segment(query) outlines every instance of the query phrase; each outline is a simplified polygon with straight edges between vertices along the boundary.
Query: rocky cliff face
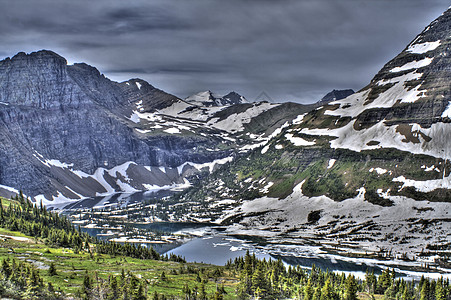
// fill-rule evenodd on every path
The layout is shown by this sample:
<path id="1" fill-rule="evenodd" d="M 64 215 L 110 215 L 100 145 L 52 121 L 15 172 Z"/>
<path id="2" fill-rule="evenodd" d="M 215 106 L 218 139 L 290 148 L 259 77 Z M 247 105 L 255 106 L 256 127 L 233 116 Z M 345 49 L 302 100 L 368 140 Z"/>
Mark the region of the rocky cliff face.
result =
<path id="1" fill-rule="evenodd" d="M 248 122 L 263 111 L 277 106 L 252 104 L 234 111 L 244 113 L 233 117 L 235 125 L 242 124 L 229 130 L 231 113 L 222 114 L 222 119 L 214 115 L 236 105 L 245 105 L 245 98 L 233 92 L 223 97 L 214 98 L 211 93 L 206 98 L 185 101 L 166 93 L 139 79 L 133 79 L 121 83 L 113 82 L 104 76 L 95 68 L 83 63 L 68 65 L 64 58 L 50 51 L 43 50 L 29 54 L 21 53 L 0 62 L 0 170 L 0 192 L 12 187 L 45 202 L 55 200 L 61 201 L 117 192 L 129 192 L 187 185 L 186 178 L 201 170 L 213 170 L 214 166 L 230 161 L 244 146 L 261 142 L 245 137 L 243 124 Z M 239 131 L 242 137 L 236 136 Z"/>
<path id="2" fill-rule="evenodd" d="M 229 150 L 210 152 L 198 150 L 202 148 L 213 148 L 223 140 L 209 138 L 198 135 L 187 136 L 168 134 L 144 135 L 137 132 L 138 125 L 127 118 L 135 107 L 136 98 L 141 100 L 145 111 L 166 107 L 180 99 L 161 91 L 142 81 L 136 80 L 121 84 L 113 82 L 101 75 L 98 70 L 85 64 L 76 64 L 68 67 L 65 59 L 50 51 L 41 51 L 27 55 L 21 52 L 12 58 L 0 62 L 0 133 L 2 142 L 0 146 L 0 184 L 24 190 L 28 195 L 45 194 L 49 200 L 60 191 L 68 197 L 78 194 L 90 196 L 96 193 L 104 193 L 108 191 L 92 181 L 90 187 L 84 191 L 72 182 L 77 181 L 76 177 L 65 174 L 69 168 L 91 174 L 100 168 L 110 169 L 128 162 L 134 162 L 138 165 L 149 166 L 177 167 L 185 162 L 203 163 L 228 156 Z M 141 169 L 141 183 L 154 184 L 149 175 Z M 183 182 L 180 176 L 168 181 L 160 180 L 159 185 Z M 134 178 L 131 170 L 127 174 Z M 117 183 L 110 186 L 117 187 Z"/>
<path id="3" fill-rule="evenodd" d="M 318 104 L 323 105 L 324 105 L 330 102 L 343 99 L 355 93 L 354 90 L 350 89 L 340 90 L 335 90 L 335 89 L 325 95 L 319 102 L 318 100 Z"/>

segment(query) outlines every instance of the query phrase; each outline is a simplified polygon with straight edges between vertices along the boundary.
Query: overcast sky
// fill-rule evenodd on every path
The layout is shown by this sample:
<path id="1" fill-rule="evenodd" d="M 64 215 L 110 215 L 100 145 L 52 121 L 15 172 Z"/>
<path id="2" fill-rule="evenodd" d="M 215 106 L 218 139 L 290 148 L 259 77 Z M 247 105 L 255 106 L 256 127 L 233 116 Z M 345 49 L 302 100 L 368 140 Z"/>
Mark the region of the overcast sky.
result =
<path id="1" fill-rule="evenodd" d="M 69 63 L 85 62 L 96 67 L 110 79 L 121 81 L 136 77 L 144 79 L 155 86 L 183 98 L 202 90 L 211 90 L 223 95 L 233 89 L 253 101 L 263 90 L 275 101 L 315 102 L 332 89 L 352 88 L 357 90 L 365 86 L 382 66 L 397 54 L 434 19 L 448 8 L 450 0 L 200 0 L 145 0 L 139 1 L 105 0 L 86 1 L 42 0 L 0 0 L 0 58 L 10 57 L 21 51 L 30 52 L 42 49 L 52 50 L 68 59 Z"/>

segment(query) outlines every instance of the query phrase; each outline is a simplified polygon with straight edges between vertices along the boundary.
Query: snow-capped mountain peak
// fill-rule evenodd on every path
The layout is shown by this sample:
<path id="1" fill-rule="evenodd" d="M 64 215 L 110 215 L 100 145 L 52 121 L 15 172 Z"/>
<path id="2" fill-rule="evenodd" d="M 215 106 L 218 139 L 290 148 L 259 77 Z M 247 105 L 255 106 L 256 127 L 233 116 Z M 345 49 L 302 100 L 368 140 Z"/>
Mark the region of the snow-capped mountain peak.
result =
<path id="1" fill-rule="evenodd" d="M 185 101 L 191 104 L 196 105 L 201 107 L 224 106 L 232 105 L 237 104 L 249 103 L 246 98 L 233 91 L 223 96 L 214 93 L 209 90 L 203 91 L 190 96 L 185 99 Z"/>

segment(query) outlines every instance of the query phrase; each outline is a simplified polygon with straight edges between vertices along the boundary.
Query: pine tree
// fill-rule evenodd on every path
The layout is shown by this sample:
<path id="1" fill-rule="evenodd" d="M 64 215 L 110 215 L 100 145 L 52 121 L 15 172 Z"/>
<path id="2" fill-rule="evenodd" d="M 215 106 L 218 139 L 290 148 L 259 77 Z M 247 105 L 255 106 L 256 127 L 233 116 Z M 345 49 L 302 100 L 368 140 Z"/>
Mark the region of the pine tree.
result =
<path id="1" fill-rule="evenodd" d="M 91 294 L 92 284 L 91 279 L 87 273 L 86 273 L 83 279 L 83 285 L 81 290 L 81 294 L 87 299 L 89 298 Z"/>
<path id="2" fill-rule="evenodd" d="M 437 281 L 435 289 L 435 300 L 446 300 L 446 292 L 443 285 L 443 277 Z"/>
<path id="3" fill-rule="evenodd" d="M 429 280 L 427 279 L 426 278 L 423 282 L 423 285 L 421 286 L 420 295 L 420 300 L 428 300 L 429 298 L 430 288 L 429 284 Z"/>
<path id="4" fill-rule="evenodd" d="M 187 283 L 185 283 L 182 289 L 182 291 L 185 297 L 185 299 L 189 299 L 191 295 L 191 291 Z"/>
<path id="5" fill-rule="evenodd" d="M 158 294 L 155 290 L 152 296 L 152 300 L 159 300 L 160 299 Z"/>
<path id="6" fill-rule="evenodd" d="M 347 278 L 345 286 L 345 299 L 348 300 L 357 300 L 357 284 L 354 276 L 352 275 Z"/>
<path id="7" fill-rule="evenodd" d="M 257 287 L 260 291 L 260 295 L 265 294 L 267 291 L 267 287 L 266 278 L 263 270 L 262 269 L 261 265 L 259 263 L 259 265 L 255 270 L 252 276 L 252 288 L 254 291 L 257 290 Z"/>
<path id="8" fill-rule="evenodd" d="M 8 279 L 11 274 L 12 271 L 7 259 L 3 259 L 2 264 L 2 273 L 5 278 Z"/>
<path id="9" fill-rule="evenodd" d="M 307 300 L 311 300 L 313 297 L 314 289 L 313 291 L 312 281 L 310 277 L 309 279 L 306 286 L 304 288 L 304 299 Z"/>
<path id="10" fill-rule="evenodd" d="M 166 275 L 164 271 L 163 270 L 160 276 L 160 280 L 163 281 L 167 281 L 167 279 Z"/>
<path id="11" fill-rule="evenodd" d="M 238 298 L 241 299 L 247 299 L 249 294 L 250 281 L 247 272 L 243 270 L 240 274 L 240 278 L 239 283 L 236 289 L 236 293 Z"/>
<path id="12" fill-rule="evenodd" d="M 113 300 L 118 298 L 118 286 L 116 277 L 112 276 L 109 281 L 109 293 L 107 297 L 109 299 Z"/>
<path id="13" fill-rule="evenodd" d="M 48 274 L 49 276 L 53 276 L 57 275 L 57 272 L 55 266 L 53 262 L 51 262 L 48 270 Z"/>
<path id="14" fill-rule="evenodd" d="M 321 291 L 321 300 L 334 300 L 335 298 L 333 287 L 331 283 L 331 279 L 329 278 L 328 277 Z"/>
<path id="15" fill-rule="evenodd" d="M 321 288 L 319 287 L 318 286 L 315 290 L 314 294 L 313 295 L 313 300 L 321 300 Z"/>

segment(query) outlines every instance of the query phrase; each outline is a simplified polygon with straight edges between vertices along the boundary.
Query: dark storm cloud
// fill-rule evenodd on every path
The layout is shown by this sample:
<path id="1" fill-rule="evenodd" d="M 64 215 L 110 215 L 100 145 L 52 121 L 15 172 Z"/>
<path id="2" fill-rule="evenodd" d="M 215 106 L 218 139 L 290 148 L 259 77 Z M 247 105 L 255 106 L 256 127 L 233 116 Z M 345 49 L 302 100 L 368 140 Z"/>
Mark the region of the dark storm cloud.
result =
<path id="1" fill-rule="evenodd" d="M 41 49 L 51 49 L 73 62 L 83 61 L 95 66 L 115 81 L 140 76 L 158 87 L 182 97 L 198 91 L 208 89 L 221 93 L 236 90 L 252 100 L 263 90 L 276 100 L 285 101 L 313 102 L 333 88 L 360 88 L 366 85 L 382 65 L 404 48 L 426 25 L 446 9 L 449 3 L 443 0 L 284 0 L 278 1 L 244 0 L 190 0 L 120 1 L 116 0 L 80 1 L 33 0 L 0 1 L 0 56 L 11 56 L 20 51 L 32 52 Z"/>

